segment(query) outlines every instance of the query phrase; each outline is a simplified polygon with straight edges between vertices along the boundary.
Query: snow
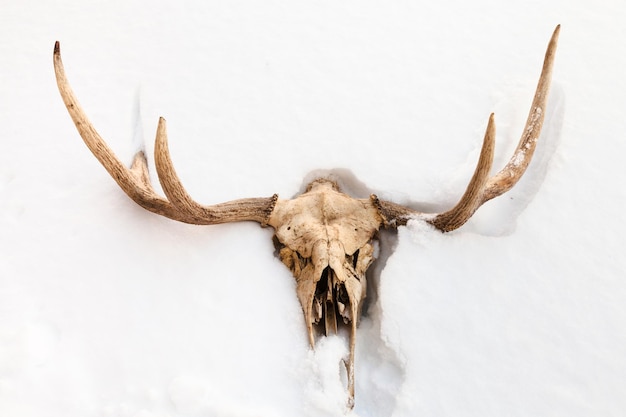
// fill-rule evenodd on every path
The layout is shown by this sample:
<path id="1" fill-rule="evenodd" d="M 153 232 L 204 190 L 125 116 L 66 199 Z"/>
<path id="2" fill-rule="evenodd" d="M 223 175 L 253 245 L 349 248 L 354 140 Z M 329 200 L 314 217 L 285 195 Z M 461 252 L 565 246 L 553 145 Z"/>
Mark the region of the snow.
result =
<path id="1" fill-rule="evenodd" d="M 116 0 L 104 2 L 5 0 L 0 17 L 0 264 L 0 416 L 131 416 L 135 417 L 258 416 L 621 416 L 626 412 L 626 267 L 625 176 L 626 82 L 623 78 L 626 5 L 616 0 L 583 1 L 471 2 L 272 1 L 182 2 Z M 496 113 L 497 141 L 494 169 L 502 167 L 513 152 L 526 119 L 549 36 L 557 23 L 562 25 L 545 125 L 529 170 L 515 189 L 483 206 L 463 228 L 444 236 L 418 221 L 381 236 L 380 259 L 374 268 L 369 310 L 357 333 L 356 407 L 345 411 L 344 339 L 329 337 L 310 350 L 292 276 L 274 255 L 271 230 L 247 223 L 200 227 L 173 222 L 144 211 L 127 198 L 83 145 L 58 95 L 52 68 L 53 41 L 60 40 L 69 80 L 96 128 L 123 161 L 129 162 L 141 139 L 150 154 L 158 117 L 167 117 L 172 158 L 183 183 L 196 200 L 207 204 L 245 197 L 296 194 L 315 172 L 335 173 L 354 191 L 438 212 L 456 202 L 473 172 L 489 113 Z"/>

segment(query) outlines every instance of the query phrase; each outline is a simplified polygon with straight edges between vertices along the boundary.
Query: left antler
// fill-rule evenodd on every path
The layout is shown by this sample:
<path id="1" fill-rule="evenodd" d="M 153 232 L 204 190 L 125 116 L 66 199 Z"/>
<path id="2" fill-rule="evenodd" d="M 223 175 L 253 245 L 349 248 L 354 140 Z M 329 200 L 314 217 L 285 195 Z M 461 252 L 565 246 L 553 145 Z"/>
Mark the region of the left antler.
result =
<path id="1" fill-rule="evenodd" d="M 530 111 L 522 136 L 515 152 L 505 167 L 494 176 L 488 177 L 491 168 L 495 141 L 495 129 L 494 114 L 490 116 L 478 164 L 473 176 L 464 194 L 458 203 L 450 210 L 436 215 L 427 221 L 443 232 L 452 231 L 462 226 L 475 212 L 484 203 L 510 190 L 523 175 L 531 160 L 540 134 L 544 119 L 551 78 L 552 70 L 560 28 L 559 24 L 555 29 L 551 38 L 546 52 L 542 70 Z M 380 210 L 388 225 L 393 226 L 404 225 L 413 216 L 423 214 L 406 207 L 387 201 L 379 201 Z"/>
<path id="2" fill-rule="evenodd" d="M 68 83 L 61 58 L 59 42 L 55 42 L 53 61 L 58 88 L 69 113 L 86 145 L 127 195 L 143 208 L 174 220 L 192 224 L 204 225 L 242 221 L 255 221 L 265 225 L 270 217 L 278 196 L 266 198 L 247 198 L 209 206 L 200 205 L 189 196 L 180 182 L 172 164 L 167 144 L 167 137 L 165 120 L 160 118 L 157 130 L 155 149 L 155 162 L 160 183 L 168 199 L 164 199 L 156 193 L 150 183 L 147 161 L 143 150 L 136 153 L 130 170 L 119 160 L 101 137 L 86 116 Z"/>

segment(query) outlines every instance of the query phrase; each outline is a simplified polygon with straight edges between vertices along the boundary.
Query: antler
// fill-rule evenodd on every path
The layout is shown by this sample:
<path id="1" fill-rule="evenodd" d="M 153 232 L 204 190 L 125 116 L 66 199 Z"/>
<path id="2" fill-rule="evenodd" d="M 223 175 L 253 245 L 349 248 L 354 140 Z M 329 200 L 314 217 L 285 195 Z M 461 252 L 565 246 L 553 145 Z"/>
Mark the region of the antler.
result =
<path id="1" fill-rule="evenodd" d="M 489 174 L 492 164 L 495 139 L 495 129 L 494 114 L 490 116 L 481 152 L 477 166 L 472 178 L 465 192 L 459 202 L 450 210 L 436 215 L 428 220 L 432 224 L 437 228 L 445 232 L 455 230 L 464 224 L 483 203 L 504 193 L 512 188 L 522 176 L 531 160 L 538 140 L 544 119 L 553 65 L 560 28 L 559 24 L 555 29 L 551 38 L 546 52 L 542 70 L 526 124 L 522 135 L 515 152 L 504 168 L 495 175 L 489 178 Z M 413 216 L 423 214 L 406 207 L 388 201 L 379 201 L 379 208 L 388 225 L 393 226 L 404 225 Z"/>
<path id="2" fill-rule="evenodd" d="M 67 80 L 61 58 L 59 42 L 55 42 L 53 59 L 58 88 L 69 113 L 86 145 L 127 195 L 140 206 L 154 213 L 179 221 L 192 224 L 205 225 L 241 221 L 256 221 L 265 226 L 277 200 L 277 195 L 267 198 L 252 198 L 236 200 L 211 206 L 204 206 L 195 202 L 184 189 L 175 171 L 169 154 L 165 120 L 160 118 L 157 130 L 155 149 L 155 161 L 158 177 L 167 199 L 162 198 L 154 190 L 150 182 L 147 161 L 143 151 L 137 152 L 129 169 L 123 165 L 97 132 L 82 109 Z"/>

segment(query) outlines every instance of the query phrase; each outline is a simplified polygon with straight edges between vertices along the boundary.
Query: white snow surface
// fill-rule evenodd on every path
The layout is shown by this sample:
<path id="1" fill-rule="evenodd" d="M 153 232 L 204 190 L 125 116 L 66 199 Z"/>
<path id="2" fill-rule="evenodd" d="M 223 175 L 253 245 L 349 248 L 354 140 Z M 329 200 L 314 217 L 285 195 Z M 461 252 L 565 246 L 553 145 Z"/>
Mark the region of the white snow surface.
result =
<path id="1" fill-rule="evenodd" d="M 626 223 L 623 216 L 626 200 L 624 157 L 626 150 L 626 3 L 620 0 L 438 1 L 287 1 L 5 0 L 0 12 L 0 389 L 0 416 L 258 417 L 299 416 L 403 417 L 408 416 L 626 416 Z M 158 117 L 166 116 L 173 161 L 189 193 L 205 205 L 243 197 L 294 196 L 311 176 L 332 172 L 350 189 L 432 212 L 445 210 L 458 200 L 473 171 L 489 114 L 495 111 L 497 127 L 496 170 L 507 162 L 523 129 L 549 37 L 558 22 L 562 27 L 546 121 L 533 162 L 521 182 L 510 192 L 484 205 L 462 229 L 443 235 L 419 221 L 380 236 L 381 261 L 372 269 L 370 306 L 357 331 L 356 407 L 347 412 L 345 375 L 340 361 L 348 349 L 338 336 L 319 340 L 315 350 L 310 350 L 292 276 L 274 255 L 271 229 L 243 223 L 203 227 L 182 224 L 148 213 L 128 199 L 84 146 L 58 94 L 52 67 L 53 42 L 59 39 L 69 80 L 92 122 L 123 162 L 129 162 L 141 141 L 150 154 Z"/>

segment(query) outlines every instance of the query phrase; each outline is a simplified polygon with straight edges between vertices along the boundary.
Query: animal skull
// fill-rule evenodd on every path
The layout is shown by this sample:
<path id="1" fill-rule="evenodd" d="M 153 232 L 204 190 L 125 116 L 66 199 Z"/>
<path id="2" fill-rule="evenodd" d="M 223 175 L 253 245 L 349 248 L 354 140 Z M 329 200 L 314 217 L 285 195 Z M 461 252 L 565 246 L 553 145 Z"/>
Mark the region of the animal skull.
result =
<path id="1" fill-rule="evenodd" d="M 187 194 L 174 170 L 168 150 L 165 121 L 162 117 L 158 124 L 155 147 L 155 161 L 158 177 L 166 197 L 159 196 L 151 186 L 146 158 L 142 151 L 137 153 L 130 168 L 124 166 L 95 130 L 79 104 L 67 81 L 61 59 L 59 42 L 55 43 L 53 59 L 58 88 L 69 113 L 86 145 L 128 196 L 147 210 L 181 222 L 203 225 L 252 220 L 275 229 L 274 239 L 281 260 L 291 271 L 297 283 L 297 295 L 302 306 L 310 345 L 315 346 L 315 326 L 327 334 L 337 332 L 338 327 L 349 325 L 349 356 L 347 360 L 349 407 L 354 405 L 354 362 L 356 329 L 366 291 L 366 273 L 374 258 L 374 241 L 380 228 L 397 228 L 419 215 L 442 232 L 454 230 L 463 225 L 483 203 L 504 193 L 514 186 L 524 173 L 532 157 L 543 124 L 553 64 L 560 27 L 557 26 L 548 45 L 541 74 L 526 125 L 517 148 L 507 165 L 494 176 L 489 177 L 493 156 L 495 137 L 494 115 L 490 116 L 476 169 L 465 192 L 456 206 L 444 213 L 425 215 L 410 208 L 378 199 L 374 194 L 368 199 L 356 199 L 341 192 L 335 182 L 322 178 L 312 181 L 304 193 L 291 200 L 280 200 L 277 195 L 267 198 L 249 198 L 208 206 L 197 203 Z"/>

